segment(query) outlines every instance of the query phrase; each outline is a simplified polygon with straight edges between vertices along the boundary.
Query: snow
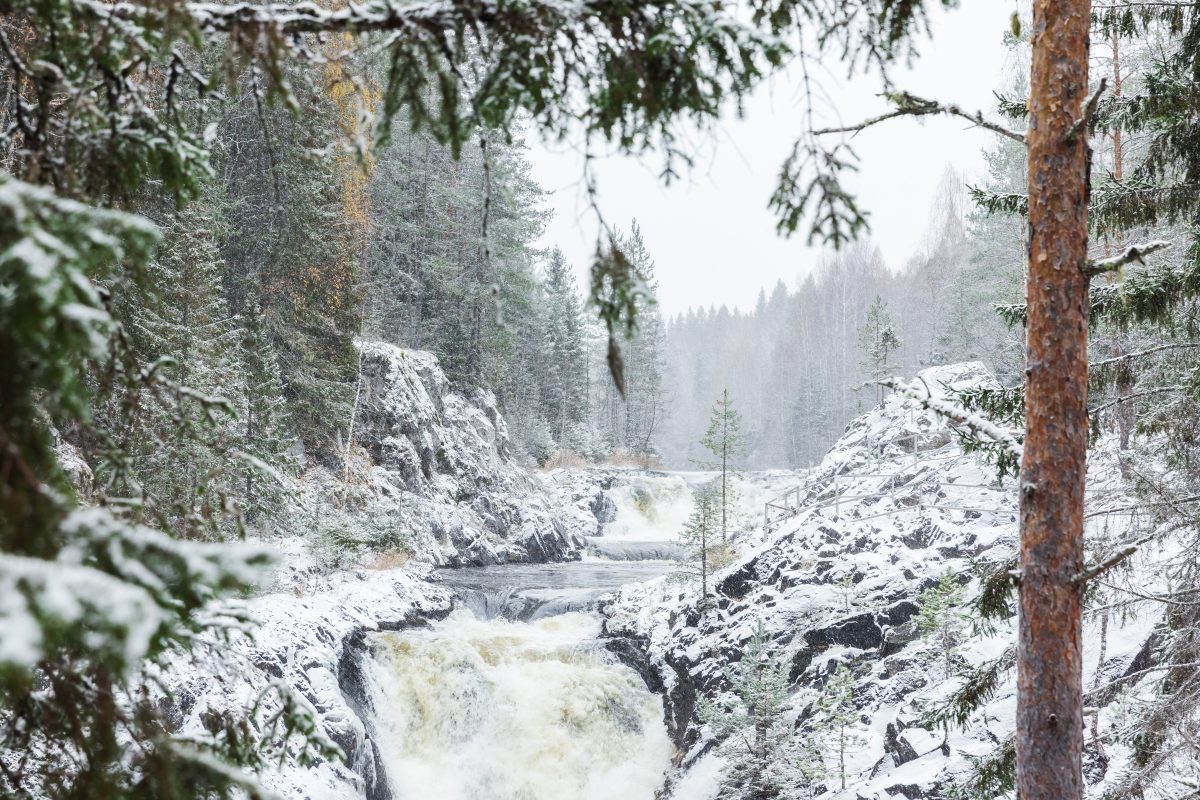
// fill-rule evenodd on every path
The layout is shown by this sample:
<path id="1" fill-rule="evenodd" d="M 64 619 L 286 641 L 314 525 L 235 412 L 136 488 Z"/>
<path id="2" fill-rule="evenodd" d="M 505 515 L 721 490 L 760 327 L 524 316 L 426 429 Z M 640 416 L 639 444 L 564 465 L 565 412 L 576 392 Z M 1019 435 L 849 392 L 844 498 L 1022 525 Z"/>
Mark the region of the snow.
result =
<path id="1" fill-rule="evenodd" d="M 172 606 L 179 601 L 168 584 L 183 579 L 198 586 L 253 587 L 272 558 L 263 547 L 231 543 L 213 544 L 178 541 L 160 532 L 119 519 L 105 508 L 81 508 L 74 510 L 60 525 L 66 543 L 55 561 L 0 554 L 0 663 L 30 668 L 44 655 L 44 631 L 78 626 L 90 631 L 96 643 L 118 641 L 122 651 L 110 667 L 132 669 L 149 654 L 152 640 L 163 634 L 176 613 Z"/>
<path id="2" fill-rule="evenodd" d="M 472 797 L 472 780 L 514 780 L 503 767 L 519 762 L 535 796 L 623 797 L 644 795 L 674 757 L 665 798 L 714 800 L 727 765 L 688 705 L 697 692 L 712 696 L 726 690 L 719 663 L 738 656 L 760 622 L 791 667 L 797 743 L 815 735 L 810 705 L 837 663 L 851 666 L 862 741 L 849 755 L 846 791 L 827 781 L 829 800 L 887 798 L 914 791 L 929 794 L 1011 733 L 1015 699 L 1012 670 L 1005 672 L 993 697 L 942 749 L 942 732 L 922 727 L 921 710 L 950 695 L 960 679 L 941 680 L 941 650 L 918 634 L 914 617 L 922 592 L 948 569 L 965 579 L 968 597 L 978 589 L 971 562 L 1006 563 L 1016 541 L 1016 486 L 996 481 L 993 469 L 963 453 L 944 417 L 899 394 L 853 422 L 820 464 L 807 472 L 750 473 L 738 479 L 737 559 L 712 580 L 722 597 L 714 613 L 696 614 L 696 590 L 659 578 L 626 587 L 600 601 L 601 629 L 592 618 L 570 613 L 507 628 L 451 613 L 451 596 L 427 566 L 578 557 L 586 534 L 614 552 L 639 551 L 673 540 L 690 509 L 692 489 L 711 475 L 602 469 L 528 475 L 512 460 L 504 424 L 490 396 L 451 393 L 432 356 L 364 342 L 364 406 L 355 438 L 368 513 L 394 514 L 413 527 L 415 557 L 402 569 L 322 573 L 298 536 L 242 547 L 161 541 L 152 530 L 120 530 L 101 510 L 81 510 L 68 525 L 78 543 L 53 575 L 8 557 L 0 562 L 0 660 L 29 665 L 40 655 L 34 615 L 51 612 L 70 624 L 129 625 L 128 656 L 135 659 L 153 633 L 161 577 L 140 554 L 161 551 L 196 575 L 226 569 L 249 581 L 265 562 L 278 564 L 266 593 L 237 604 L 203 609 L 238 630 L 245 614 L 259 621 L 251 636 L 203 637 L 153 672 L 171 692 L 181 738 L 202 741 L 207 712 L 241 713 L 262 701 L 251 722 L 265 731 L 289 691 L 349 760 L 302 766 L 295 749 L 262 781 L 284 798 L 361 799 L 385 777 L 401 788 L 437 784 L 439 798 Z M 1097 615 L 1085 619 L 1085 686 L 1102 688 L 1126 674 L 1161 618 L 1148 603 L 1108 622 L 1107 648 L 1101 663 Z M 1090 455 L 1088 497 L 1091 512 L 1129 506 L 1112 441 L 1102 439 Z M 632 673 L 594 647 L 599 636 L 630 638 L 662 685 L 662 698 L 652 698 Z M 1001 657 L 1014 639 L 1012 620 L 958 642 L 954 663 L 980 665 Z M 1153 566 L 1178 546 L 1167 536 L 1108 578 L 1153 593 L 1166 579 Z M 1101 557 L 1130 538 L 1131 516 L 1098 514 L 1087 523 L 1093 551 Z M 1154 680 L 1142 680 L 1099 710 L 1102 731 L 1124 725 L 1127 704 L 1153 692 Z M 930 387 L 991 380 L 977 364 L 929 369 L 922 376 Z M 639 719 L 646 738 L 637 749 L 596 708 L 613 704 Z M 794 512 L 768 533 L 761 528 L 763 502 L 793 490 Z M 133 597 L 120 596 L 83 564 L 91 552 L 101 552 Z M 438 718 L 422 744 L 399 734 L 417 724 L 414 702 L 432 702 L 437 689 L 446 695 L 424 711 Z M 1128 748 L 1114 746 L 1109 767 L 1090 790 L 1099 794 L 1129 762 Z M 550 735 L 562 714 L 582 718 L 587 743 Z M 317 471 L 300 480 L 305 503 L 320 503 L 319 482 L 337 478 Z M 445 742 L 447 732 L 466 722 L 474 743 L 459 750 Z M 534 739 L 517 737 L 517 729 L 538 731 Z M 590 775 L 583 765 L 608 759 Z"/>
<path id="3" fill-rule="evenodd" d="M 414 625 L 450 612 L 450 593 L 431 582 L 429 569 L 416 565 L 401 570 L 359 571 L 312 578 L 303 555 L 283 550 L 278 591 L 251 599 L 245 609 L 259 622 L 252 637 L 238 637 L 226 644 L 206 636 L 188 653 L 178 653 L 159 674 L 175 698 L 180 718 L 180 735 L 203 738 L 206 733 L 203 718 L 207 712 L 243 713 L 262 696 L 264 716 L 255 721 L 262 730 L 268 728 L 269 715 L 280 708 L 275 693 L 282 686 L 311 708 L 320 731 L 348 754 L 347 763 L 323 760 L 307 768 L 291 758 L 261 778 L 264 784 L 285 798 L 323 798 L 327 800 L 359 800 L 363 795 L 363 778 L 353 770 L 371 747 L 366 727 L 349 701 L 343 681 L 349 680 L 342 658 L 356 647 L 354 638 L 368 632 Z M 303 594 L 294 593 L 302 586 L 308 587 Z"/>
<path id="4" fill-rule="evenodd" d="M 515 561 L 577 558 L 587 531 L 575 523 L 577 510 L 562 501 L 548 482 L 525 471 L 516 460 L 505 423 L 490 392 L 476 391 L 469 396 L 453 392 L 434 355 L 378 342 L 358 341 L 362 357 L 363 408 L 355 432 L 355 442 L 365 459 L 351 479 L 363 486 L 376 516 L 396 518 L 410 537 L 417 557 L 435 564 L 483 564 Z M 322 483 L 341 480 L 315 469 L 308 477 L 305 505 L 317 509 L 323 501 L 317 490 Z"/>
<path id="5" fill-rule="evenodd" d="M 985 755 L 1012 730 L 1015 698 L 1013 669 L 1004 673 L 996 692 L 963 731 L 951 731 L 947 755 L 941 748 L 943 732 L 923 729 L 919 710 L 948 697 L 962 679 L 942 680 L 941 649 L 918 634 L 915 615 L 923 591 L 948 569 L 965 581 L 968 598 L 978 590 L 971 562 L 1004 563 L 1016 552 L 1016 481 L 997 482 L 994 469 L 963 453 L 945 417 L 899 393 L 853 422 L 819 465 L 807 473 L 746 475 L 747 499 L 799 489 L 799 509 L 768 534 L 761 530 L 761 512 L 747 500 L 742 513 L 760 524 L 738 536 L 739 559 L 715 577 L 719 609 L 705 616 L 695 613 L 696 590 L 658 581 L 625 589 L 601 606 L 609 636 L 628 636 L 641 645 L 664 685 L 668 719 L 694 691 L 713 695 L 725 689 L 714 652 L 735 658 L 760 620 L 793 670 L 793 710 L 801 716 L 796 742 L 809 736 L 813 720 L 804 713 L 837 662 L 847 663 L 855 676 L 854 701 L 864 722 L 865 743 L 849 755 L 846 791 L 826 780 L 829 798 L 887 798 L 918 790 L 923 794 L 971 768 L 964 754 Z M 1161 615 L 1147 606 L 1144 613 L 1110 618 L 1104 664 L 1100 664 L 1098 617 L 1085 619 L 1085 686 L 1094 686 L 1096 674 L 1119 676 L 1146 642 Z M 1120 508 L 1135 501 L 1124 492 L 1113 441 L 1102 438 L 1089 457 L 1089 509 Z M 999 623 L 994 631 L 969 633 L 954 647 L 954 663 L 979 665 L 1000 657 L 1015 639 L 1013 620 Z M 672 778 L 670 798 L 706 797 L 713 780 L 713 764 L 702 758 L 684 761 Z M 960 388 L 993 381 L 980 364 L 971 363 L 924 370 L 924 386 Z M 1129 516 L 1097 514 L 1088 524 L 1098 554 L 1129 536 Z M 706 734 L 695 718 L 688 717 L 674 735 L 682 752 L 699 747 Z M 1142 567 L 1132 564 L 1134 579 L 1158 585 L 1148 555 Z M 910 761 L 887 743 L 888 728 L 919 757 Z M 1112 709 L 1102 710 L 1101 725 L 1112 725 Z"/>

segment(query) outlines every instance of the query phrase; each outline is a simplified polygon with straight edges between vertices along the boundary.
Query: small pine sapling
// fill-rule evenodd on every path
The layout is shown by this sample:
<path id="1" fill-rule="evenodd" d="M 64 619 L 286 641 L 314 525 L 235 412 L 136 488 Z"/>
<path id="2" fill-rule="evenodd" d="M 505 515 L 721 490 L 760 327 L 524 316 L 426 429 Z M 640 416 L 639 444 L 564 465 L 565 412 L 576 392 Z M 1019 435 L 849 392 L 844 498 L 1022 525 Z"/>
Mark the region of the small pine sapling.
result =
<path id="1" fill-rule="evenodd" d="M 720 501 L 720 531 L 722 544 L 727 542 L 731 512 L 735 497 L 732 480 L 737 474 L 736 462 L 746 454 L 747 440 L 742 428 L 742 417 L 734 407 L 728 389 L 723 389 L 721 397 L 714 403 L 711 413 L 709 427 L 699 443 L 712 454 L 713 459 L 704 465 L 709 469 L 719 471 L 718 482 Z"/>
<path id="2" fill-rule="evenodd" d="M 855 586 L 852 573 L 846 571 L 838 581 L 838 586 L 842 594 L 845 612 L 849 613 L 856 601 L 856 595 Z"/>
<path id="3" fill-rule="evenodd" d="M 680 540 L 685 549 L 685 558 L 672 577 L 682 582 L 699 581 L 701 592 L 700 608 L 705 609 L 710 605 L 709 579 L 712 572 L 728 562 L 727 550 L 717 539 L 719 520 L 718 496 L 712 486 L 706 485 L 696 491 L 694 499 L 694 508 L 680 535 Z"/>
<path id="4" fill-rule="evenodd" d="M 917 618 L 918 629 L 924 639 L 934 641 L 939 647 L 944 666 L 944 677 L 948 680 L 951 676 L 954 649 L 966 625 L 967 620 L 961 608 L 965 600 L 964 590 L 951 571 L 947 570 L 939 579 L 936 585 L 926 590 L 920 598 L 920 611 Z"/>
<path id="5" fill-rule="evenodd" d="M 839 663 L 829 678 L 817 702 L 818 720 L 813 732 L 813 738 L 825 759 L 833 759 L 836 763 L 841 789 L 845 790 L 847 777 L 846 758 L 851 749 L 862 745 L 866 742 L 856 731 L 859 721 L 859 715 L 853 701 L 854 680 L 851 671 L 844 663 Z"/>
<path id="6" fill-rule="evenodd" d="M 790 701 L 787 661 L 780 658 L 776 647 L 760 621 L 739 662 L 722 670 L 730 687 L 730 694 L 716 702 L 699 697 L 697 709 L 701 719 L 721 742 L 720 746 L 729 759 L 727 779 L 738 789 L 738 796 L 755 800 L 767 800 L 784 797 L 784 790 L 799 774 L 783 754 L 791 739 L 792 726 L 788 717 Z"/>
<path id="7" fill-rule="evenodd" d="M 870 370 L 872 377 L 876 382 L 885 377 L 890 367 L 888 362 L 889 356 L 901 347 L 901 341 L 895 330 L 895 325 L 885 302 L 877 295 L 868 309 L 865 323 L 859 330 L 859 341 L 866 364 Z M 882 402 L 883 385 L 877 385 L 877 402 Z"/>
<path id="8" fill-rule="evenodd" d="M 793 764 L 796 775 L 801 783 L 807 790 L 806 796 L 811 799 L 817 797 L 825 791 L 824 782 L 828 777 L 828 773 L 819 741 L 810 738 L 800 745 Z"/>

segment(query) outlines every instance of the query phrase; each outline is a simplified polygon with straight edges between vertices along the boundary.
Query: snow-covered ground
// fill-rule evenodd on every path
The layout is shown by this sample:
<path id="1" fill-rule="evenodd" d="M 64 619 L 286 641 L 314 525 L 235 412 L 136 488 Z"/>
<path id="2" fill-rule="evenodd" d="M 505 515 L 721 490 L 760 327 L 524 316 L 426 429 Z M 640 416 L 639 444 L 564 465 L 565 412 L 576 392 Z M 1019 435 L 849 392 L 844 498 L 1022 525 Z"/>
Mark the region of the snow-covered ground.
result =
<path id="1" fill-rule="evenodd" d="M 433 401 L 438 381 L 420 356 L 387 349 L 370 356 L 381 371 L 368 396 L 361 442 L 370 457 L 368 501 L 396 515 L 417 508 L 414 524 L 428 526 L 412 561 L 400 568 L 322 574 L 296 538 L 279 541 L 285 564 L 271 592 L 248 602 L 262 623 L 254 639 L 199 648 L 168 671 L 183 731 L 200 734 L 213 713 L 235 713 L 281 682 L 311 704 L 321 729 L 350 756 L 346 764 L 323 761 L 307 768 L 290 759 L 265 779 L 285 797 L 319 800 L 421 796 L 414 786 L 438 785 L 433 797 L 472 797 L 479 780 L 516 761 L 530 796 L 644 796 L 671 759 L 667 796 L 676 800 L 714 800 L 728 760 L 695 715 L 696 697 L 728 690 L 721 666 L 737 659 L 756 625 L 766 627 L 789 671 L 795 745 L 816 737 L 820 721 L 813 704 L 838 662 L 851 668 L 858 721 L 846 762 L 846 790 L 829 775 L 824 796 L 842 798 L 940 797 L 941 787 L 970 770 L 970 758 L 991 754 L 1013 729 L 1013 670 L 1002 666 L 997 690 L 964 729 L 944 733 L 922 721 L 924 712 L 959 686 L 960 678 L 944 679 L 944 652 L 918 632 L 916 619 L 923 592 L 949 570 L 972 596 L 980 588 L 972 563 L 1007 563 L 1016 545 L 1016 501 L 1011 482 L 999 484 L 991 467 L 964 453 L 943 420 L 896 396 L 854 422 L 818 467 L 804 473 L 751 473 L 738 479 L 738 558 L 716 577 L 718 609 L 699 614 L 696 589 L 662 579 L 631 585 L 600 601 L 602 624 L 576 613 L 519 623 L 459 616 L 439 623 L 451 610 L 451 595 L 423 562 L 458 564 L 578 556 L 579 536 L 636 554 L 674 539 L 691 509 L 692 490 L 710 475 L 587 469 L 526 476 L 508 459 L 502 419 L 489 417 L 487 397 L 445 400 L 414 416 L 407 407 Z M 1108 620 L 1106 637 L 1099 636 L 1098 617 L 1087 621 L 1085 661 L 1101 736 L 1119 726 L 1130 696 L 1108 688 L 1111 681 L 1142 667 L 1157 614 L 1135 610 Z M 988 631 L 962 631 L 950 657 L 951 672 L 1005 658 L 1014 633 L 1011 619 Z M 1102 440 L 1091 453 L 1088 500 L 1093 510 L 1128 505 L 1112 443 Z M 1129 749 L 1118 743 L 1087 754 L 1091 790 L 1099 794 L 1128 764 Z M 990 379 L 978 364 L 927 369 L 926 383 L 962 386 Z M 1088 523 L 1093 542 L 1120 540 L 1131 517 L 1099 514 Z M 787 492 L 796 513 L 764 532 L 761 506 Z M 1123 579 L 1153 590 L 1157 580 L 1151 563 L 1135 561 Z M 642 675 L 645 688 L 592 644 L 597 632 L 605 646 Z M 549 604 L 568 611 L 596 601 L 590 588 L 584 601 Z M 555 721 L 578 711 L 586 717 L 558 731 Z M 660 692 L 666 732 L 654 717 L 661 706 L 644 689 Z M 521 726 L 536 728 L 534 739 L 519 740 Z"/>
<path id="2" fill-rule="evenodd" d="M 878 408 L 854 421 L 820 464 L 805 476 L 774 475 L 761 482 L 764 496 L 792 479 L 799 488 L 800 512 L 769 533 L 744 534 L 737 562 L 716 576 L 718 610 L 703 615 L 696 612 L 697 589 L 661 580 L 626 588 L 603 607 L 606 635 L 634 642 L 662 683 L 668 723 L 681 754 L 671 796 L 679 800 L 710 800 L 716 796 L 721 773 L 709 733 L 693 715 L 697 694 L 715 695 L 728 689 L 720 663 L 737 657 L 759 623 L 767 628 L 790 672 L 796 746 L 817 735 L 820 719 L 813 704 L 836 665 L 845 662 L 854 676 L 853 703 L 861 715 L 846 762 L 846 790 L 839 790 L 840 775 L 823 781 L 830 798 L 936 797 L 940 787 L 970 771 L 969 758 L 991 754 L 1014 728 L 1014 671 L 1003 667 L 997 690 L 963 730 L 951 729 L 949 737 L 922 722 L 922 714 L 961 685 L 960 677 L 945 678 L 942 648 L 919 635 L 916 618 L 923 591 L 949 570 L 971 598 L 980 588 L 972 563 L 1002 564 L 1013 556 L 1016 542 L 1016 499 L 1011 480 L 998 484 L 994 469 L 963 452 L 947 424 L 912 401 L 893 396 Z M 1085 686 L 1100 686 L 1130 671 L 1150 638 L 1159 615 L 1149 611 L 1109 618 L 1102 658 L 1098 619 L 1088 619 L 1085 637 Z M 1012 618 L 987 631 L 963 629 L 951 654 L 951 672 L 1003 658 L 1015 635 Z M 1089 461 L 1089 504 L 1092 510 L 1127 505 L 1112 442 L 1100 441 Z M 980 364 L 927 369 L 922 375 L 928 385 L 961 387 L 991 380 Z M 1089 776 L 1098 795 L 1107 780 L 1121 772 L 1127 752 L 1110 746 L 1104 768 L 1092 752 Z M 1128 524 L 1128 515 L 1094 517 L 1088 535 L 1120 539 Z M 1102 732 L 1119 723 L 1120 708 L 1107 696 L 1098 722 Z M 1155 584 L 1152 567 L 1136 579 Z"/>
<path id="3" fill-rule="evenodd" d="M 285 552 L 278 590 L 250 599 L 245 606 L 257 623 L 251 634 L 228 641 L 202 640 L 188 653 L 179 655 L 160 676 L 172 695 L 172 709 L 182 737 L 206 738 L 212 719 L 239 718 L 263 699 L 254 723 L 259 726 L 279 707 L 277 687 L 281 685 L 311 706 L 319 732 L 337 744 L 346 755 L 345 761 L 319 759 L 315 765 L 302 766 L 293 755 L 261 776 L 263 784 L 283 797 L 316 800 L 359 800 L 376 781 L 377 757 L 361 704 L 365 692 L 357 660 L 366 634 L 418 625 L 451 612 L 451 594 L 431 581 L 432 571 L 420 565 L 384 571 L 360 570 L 328 576 L 313 576 L 305 553 Z"/>

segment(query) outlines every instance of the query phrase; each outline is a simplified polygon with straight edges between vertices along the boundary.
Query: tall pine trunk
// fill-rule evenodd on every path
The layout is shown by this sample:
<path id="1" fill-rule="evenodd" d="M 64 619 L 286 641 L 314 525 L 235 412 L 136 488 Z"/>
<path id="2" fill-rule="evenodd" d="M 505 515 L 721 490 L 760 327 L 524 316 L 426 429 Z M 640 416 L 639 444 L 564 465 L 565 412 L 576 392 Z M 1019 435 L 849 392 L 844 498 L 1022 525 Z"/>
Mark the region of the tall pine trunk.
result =
<path id="1" fill-rule="evenodd" d="M 1082 797 L 1081 757 L 1083 740 L 1081 630 L 1081 590 L 1074 578 L 1082 569 L 1087 432 L 1088 279 L 1086 275 L 1089 156 L 1086 125 L 1077 125 L 1088 92 L 1088 41 L 1090 26 L 1090 0 L 1034 0 L 1028 159 L 1030 243 L 1029 247 L 1026 404 L 1027 416 L 1021 483 L 1020 603 L 1016 751 L 1018 796 L 1025 800 L 1077 800 Z"/>

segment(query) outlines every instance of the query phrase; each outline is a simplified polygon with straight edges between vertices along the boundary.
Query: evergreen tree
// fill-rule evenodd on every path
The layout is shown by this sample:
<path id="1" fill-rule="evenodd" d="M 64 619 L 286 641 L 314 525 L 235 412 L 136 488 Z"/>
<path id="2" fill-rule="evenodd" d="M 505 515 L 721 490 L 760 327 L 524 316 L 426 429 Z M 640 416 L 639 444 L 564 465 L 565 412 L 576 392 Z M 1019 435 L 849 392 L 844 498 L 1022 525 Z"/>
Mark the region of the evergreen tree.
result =
<path id="1" fill-rule="evenodd" d="M 543 376 L 543 401 L 546 417 L 550 422 L 556 439 L 562 447 L 572 428 L 583 424 L 587 418 L 586 368 L 583 341 L 580 301 L 572 273 L 561 252 L 556 249 L 550 254 L 545 277 L 545 350 L 548 363 Z"/>
<path id="2" fill-rule="evenodd" d="M 964 590 L 952 572 L 947 570 L 939 579 L 936 585 L 924 591 L 920 599 L 920 609 L 917 619 L 918 630 L 925 639 L 931 639 L 938 645 L 944 665 L 944 679 L 949 680 L 952 673 L 952 661 L 954 649 L 965 626 L 966 619 L 961 608 L 964 602 Z"/>
<path id="3" fill-rule="evenodd" d="M 846 760 L 847 753 L 862 744 L 864 740 L 856 731 L 859 721 L 859 714 L 853 701 L 854 679 L 848 667 L 841 661 L 829 676 L 816 705 L 818 716 L 813 736 L 820 744 L 824 758 L 834 760 L 841 789 L 845 790 L 847 777 Z"/>
<path id="4" fill-rule="evenodd" d="M 637 327 L 626 332 L 622 345 L 624 391 L 615 391 L 605 385 L 603 421 L 607 428 L 607 436 L 614 447 L 622 448 L 646 466 L 657 453 L 656 439 L 666 414 L 663 378 L 664 333 L 662 320 L 657 310 L 657 284 L 654 278 L 654 263 L 642 235 L 642 230 L 635 219 L 628 233 L 617 237 L 639 287 L 634 302 Z"/>
<path id="5" fill-rule="evenodd" d="M 819 743 L 810 738 L 801 744 L 795 760 L 795 768 L 799 781 L 807 790 L 809 799 L 819 797 L 825 790 L 823 783 L 828 778 L 828 771 L 826 767 Z"/>
<path id="6" fill-rule="evenodd" d="M 873 379 L 877 381 L 885 377 L 890 366 L 888 360 L 890 355 L 900 347 L 901 342 L 896 332 L 893 321 L 886 304 L 878 294 L 867 311 L 866 321 L 859 331 L 860 346 L 866 359 Z M 882 401 L 883 386 L 877 386 L 877 403 Z"/>
<path id="7" fill-rule="evenodd" d="M 340 106 L 325 84 L 297 69 L 288 69 L 287 76 L 310 113 L 297 116 L 282 108 L 261 108 L 250 84 L 217 123 L 218 142 L 237 141 L 238 147 L 218 147 L 213 160 L 225 179 L 227 232 L 219 241 L 225 262 L 224 281 L 232 312 L 242 315 L 253 305 L 260 306 L 263 328 L 276 357 L 294 431 L 308 458 L 332 466 L 344 455 L 337 445 L 337 431 L 345 432 L 354 396 L 357 356 L 352 339 L 361 333 L 362 314 L 356 289 L 361 280 L 364 227 L 361 188 L 340 156 L 317 157 L 339 134 Z"/>
<path id="8" fill-rule="evenodd" d="M 719 529 L 719 511 L 716 493 L 709 484 L 697 489 L 693 497 L 694 508 L 679 537 L 681 544 L 685 547 L 686 558 L 673 575 L 676 579 L 686 581 L 699 580 L 701 592 L 700 608 L 707 608 L 709 604 L 709 577 L 714 570 L 724 566 L 728 559 L 727 550 L 716 540 Z"/>
<path id="9" fill-rule="evenodd" d="M 194 203 L 172 216 L 165 228 L 161 247 L 146 273 L 158 302 L 131 306 L 126 302 L 130 335 L 144 368 L 159 377 L 152 391 L 143 394 L 141 410 L 129 424 L 133 468 L 127 476 L 131 490 L 142 497 L 145 507 L 166 514 L 178 531 L 191 537 L 220 535 L 209 522 L 218 516 L 212 513 L 238 490 L 233 472 L 235 450 L 243 444 L 235 419 L 236 380 L 246 369 L 241 357 L 237 320 L 231 316 L 221 290 L 222 264 L 216 242 L 217 214 L 209 203 Z"/>
<path id="10" fill-rule="evenodd" d="M 787 662 L 779 657 L 773 641 L 760 622 L 745 647 L 741 660 L 723 670 L 730 692 L 717 703 L 700 696 L 697 705 L 698 717 L 710 727 L 730 761 L 727 779 L 735 790 L 734 796 L 751 800 L 769 800 L 786 796 L 784 791 L 796 778 L 795 772 L 785 754 L 793 733 L 788 715 L 790 701 Z"/>
<path id="11" fill-rule="evenodd" d="M 720 530 L 722 543 L 727 543 L 730 511 L 736 497 L 730 480 L 738 474 L 736 464 L 745 451 L 745 436 L 741 429 L 742 423 L 740 415 L 734 407 L 728 391 L 724 389 L 721 396 L 713 405 L 708 428 L 700 443 L 711 454 L 712 460 L 707 463 L 707 468 L 719 471 L 717 479 L 720 503 Z"/>
<path id="12" fill-rule="evenodd" d="M 298 468 L 291 453 L 297 442 L 289 433 L 288 412 L 276 357 L 266 332 L 261 310 L 255 303 L 244 312 L 241 340 L 242 372 L 238 375 L 241 385 L 239 409 L 242 418 L 241 445 L 247 463 L 243 464 L 244 484 L 242 496 L 248 520 L 270 519 L 282 512 L 287 494 L 283 479 Z"/>

